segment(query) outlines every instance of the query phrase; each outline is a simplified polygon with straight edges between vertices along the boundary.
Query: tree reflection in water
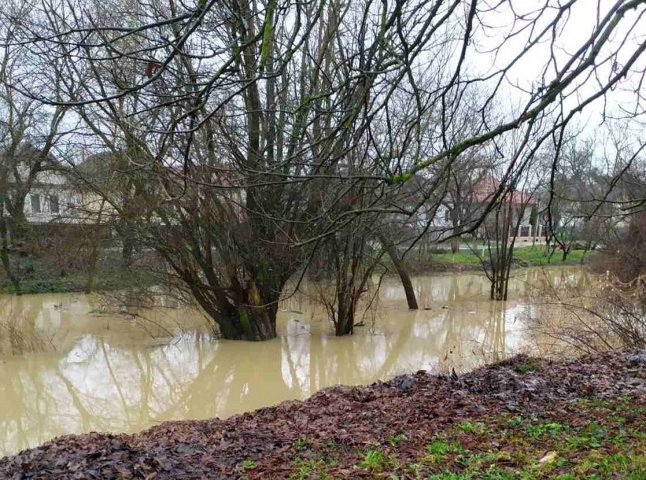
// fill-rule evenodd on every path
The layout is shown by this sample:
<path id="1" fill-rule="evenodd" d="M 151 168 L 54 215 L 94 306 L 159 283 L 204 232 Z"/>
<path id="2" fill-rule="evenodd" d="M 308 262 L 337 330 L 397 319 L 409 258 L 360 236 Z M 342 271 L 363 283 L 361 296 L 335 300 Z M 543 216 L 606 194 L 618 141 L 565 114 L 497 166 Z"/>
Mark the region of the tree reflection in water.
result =
<path id="1" fill-rule="evenodd" d="M 0 453 L 7 454 L 36 445 L 61 434 L 94 431 L 136 431 L 165 420 L 224 417 L 291 399 L 302 399 L 325 387 L 337 384 L 361 384 L 420 369 L 463 371 L 489 360 L 498 360 L 527 344 L 520 314 L 527 307 L 518 297 L 534 282 L 580 282 L 581 273 L 574 270 L 520 270 L 512 286 L 516 300 L 493 302 L 487 299 L 489 290 L 486 278 L 477 274 L 422 276 L 414 280 L 420 305 L 428 310 L 408 311 L 402 290 L 395 279 L 387 279 L 381 292 L 376 323 L 358 329 L 354 336 L 334 337 L 322 311 L 296 295 L 283 303 L 279 339 L 258 343 L 214 340 L 206 328 L 200 328 L 199 313 L 186 308 L 150 310 L 147 315 L 174 332 L 172 337 L 152 338 L 149 324 L 143 329 L 139 317 L 87 314 L 97 307 L 97 298 L 81 295 L 42 295 L 3 299 L 13 305 L 3 311 L 19 312 L 22 328 L 50 337 L 53 349 L 16 355 L 3 338 L 0 376 Z M 183 322 L 192 326 L 181 331 L 176 327 Z"/>

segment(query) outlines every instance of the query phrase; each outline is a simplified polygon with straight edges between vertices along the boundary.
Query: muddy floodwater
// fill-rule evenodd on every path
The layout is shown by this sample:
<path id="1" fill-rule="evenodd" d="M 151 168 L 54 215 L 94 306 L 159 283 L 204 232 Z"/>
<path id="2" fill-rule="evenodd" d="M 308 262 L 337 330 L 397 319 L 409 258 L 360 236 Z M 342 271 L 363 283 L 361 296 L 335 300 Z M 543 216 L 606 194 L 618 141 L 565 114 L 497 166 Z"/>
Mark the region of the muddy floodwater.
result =
<path id="1" fill-rule="evenodd" d="M 516 270 L 508 303 L 488 301 L 489 283 L 482 274 L 468 273 L 421 276 L 414 279 L 420 307 L 418 311 L 408 311 L 402 289 L 396 278 L 386 278 L 375 304 L 353 336 L 334 338 L 323 310 L 299 294 L 283 302 L 278 323 L 279 339 L 258 343 L 214 340 L 202 314 L 190 307 L 179 307 L 171 299 L 158 298 L 147 306 L 115 306 L 114 299 L 104 295 L 58 294 L 29 295 L 20 297 L 0 296 L 0 454 L 11 454 L 63 434 L 95 431 L 134 432 L 166 420 L 223 417 L 288 400 L 306 398 L 320 389 L 334 384 L 362 384 L 421 369 L 436 371 L 464 371 L 484 363 L 536 348 L 537 341 L 528 325 L 531 308 L 526 296 L 533 287 L 548 283 L 564 288 L 585 281 L 587 274 L 578 267 Z"/>

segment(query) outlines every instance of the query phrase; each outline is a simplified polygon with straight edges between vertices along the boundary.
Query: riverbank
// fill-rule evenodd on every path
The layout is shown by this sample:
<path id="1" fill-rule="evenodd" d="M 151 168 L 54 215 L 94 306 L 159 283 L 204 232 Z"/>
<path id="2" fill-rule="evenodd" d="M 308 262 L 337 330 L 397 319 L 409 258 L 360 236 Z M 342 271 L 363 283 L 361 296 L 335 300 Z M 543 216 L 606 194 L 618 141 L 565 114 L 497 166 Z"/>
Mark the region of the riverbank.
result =
<path id="1" fill-rule="evenodd" d="M 66 293 L 75 293 L 91 291 L 98 292 L 114 291 L 132 288 L 143 288 L 152 286 L 158 283 L 157 277 L 152 272 L 121 269 L 122 270 L 103 271 L 88 285 L 87 273 L 76 272 L 63 276 L 55 276 L 27 279 L 20 283 L 21 294 Z M 0 283 L 0 294 L 16 294 L 15 288 L 7 279 Z"/>
<path id="2" fill-rule="evenodd" d="M 118 252 L 104 252 L 90 283 L 87 268 L 61 268 L 49 259 L 27 257 L 23 258 L 13 258 L 12 262 L 19 265 L 21 294 L 59 293 L 71 293 L 91 291 L 108 291 L 147 287 L 163 282 L 159 275 L 148 269 L 142 268 L 122 268 Z M 472 250 L 461 250 L 455 253 L 447 250 L 433 252 L 428 259 L 421 259 L 412 254 L 407 260 L 411 272 L 415 274 L 429 274 L 450 271 L 482 271 L 481 259 Z M 580 250 L 573 250 L 564 262 L 558 250 L 552 257 L 546 256 L 544 246 L 518 246 L 514 251 L 514 267 L 553 266 L 570 266 L 585 263 L 599 253 Z M 0 275 L 0 294 L 15 294 L 14 286 L 5 275 Z"/>
<path id="3" fill-rule="evenodd" d="M 221 420 L 167 422 L 135 435 L 94 434 L 61 437 L 37 448 L 0 460 L 0 478 L 133 478 L 152 479 L 201 478 L 296 479 L 319 478 L 459 479 L 610 478 L 642 479 L 646 477 L 646 351 L 601 354 L 562 362 L 532 359 L 522 356 L 460 376 L 436 376 L 421 372 L 362 387 L 335 387 L 323 390 L 304 402 L 294 401 Z"/>
<path id="4" fill-rule="evenodd" d="M 582 265 L 588 263 L 599 252 L 587 252 L 583 250 L 572 250 L 568 255 L 565 262 L 562 258 L 562 252 L 556 251 L 551 257 L 545 254 L 545 248 L 542 244 L 538 246 L 518 246 L 514 249 L 513 262 L 513 267 L 564 266 Z M 409 262 L 415 272 L 434 271 L 482 271 L 482 260 L 473 250 L 460 250 L 455 253 L 448 251 L 438 251 L 432 254 L 430 260 L 426 262 L 415 261 L 411 258 Z M 487 255 L 486 249 L 483 254 Z"/>
<path id="5" fill-rule="evenodd" d="M 130 288 L 147 287 L 160 282 L 159 276 L 147 268 L 127 268 L 123 266 L 119 251 L 104 251 L 93 269 L 83 263 L 63 262 L 56 258 L 11 254 L 11 263 L 20 282 L 20 294 L 63 293 L 72 293 L 90 291 L 110 291 Z M 17 293 L 15 287 L 1 267 L 0 269 L 0 294 L 12 294 Z"/>

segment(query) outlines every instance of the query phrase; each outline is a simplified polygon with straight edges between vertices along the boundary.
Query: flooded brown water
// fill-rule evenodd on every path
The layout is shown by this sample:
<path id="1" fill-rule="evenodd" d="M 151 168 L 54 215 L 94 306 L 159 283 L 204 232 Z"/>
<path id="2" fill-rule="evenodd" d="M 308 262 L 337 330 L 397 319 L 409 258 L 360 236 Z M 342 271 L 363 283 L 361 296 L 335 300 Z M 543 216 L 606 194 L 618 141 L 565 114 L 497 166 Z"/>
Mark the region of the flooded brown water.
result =
<path id="1" fill-rule="evenodd" d="M 447 274 L 416 277 L 414 281 L 422 310 L 409 312 L 398 279 L 388 278 L 381 288 L 376 311 L 353 336 L 334 338 L 324 312 L 299 295 L 283 302 L 279 320 L 279 339 L 258 343 L 213 340 L 201 314 L 195 309 L 177 306 L 167 301 L 150 308 L 137 310 L 139 316 L 106 308 L 105 296 L 72 294 L 50 294 L 0 298 L 0 454 L 9 454 L 41 443 L 61 434 L 94 431 L 135 432 L 165 420 L 224 417 L 291 399 L 304 399 L 322 388 L 337 384 L 362 384 L 421 369 L 436 371 L 465 371 L 486 362 L 501 359 L 513 353 L 532 349 L 537 342 L 525 326 L 529 306 L 524 298 L 531 286 L 547 282 L 564 285 L 584 281 L 586 274 L 580 268 L 522 269 L 514 273 L 510 302 L 488 301 L 489 283 L 481 274 Z"/>

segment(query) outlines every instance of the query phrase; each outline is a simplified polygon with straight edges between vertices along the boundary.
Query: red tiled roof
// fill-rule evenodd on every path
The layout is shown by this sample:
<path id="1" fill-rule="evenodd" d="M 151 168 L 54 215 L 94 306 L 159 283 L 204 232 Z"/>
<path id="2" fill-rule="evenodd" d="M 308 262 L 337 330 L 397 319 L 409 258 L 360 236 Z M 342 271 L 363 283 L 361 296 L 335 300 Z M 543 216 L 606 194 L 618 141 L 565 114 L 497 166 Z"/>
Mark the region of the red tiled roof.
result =
<path id="1" fill-rule="evenodd" d="M 474 198 L 477 202 L 484 203 L 490 200 L 499 189 L 501 184 L 493 175 L 487 175 L 476 183 L 473 188 Z M 525 204 L 536 204 L 537 202 L 530 193 L 523 191 L 513 190 L 507 201 L 514 205 Z"/>

